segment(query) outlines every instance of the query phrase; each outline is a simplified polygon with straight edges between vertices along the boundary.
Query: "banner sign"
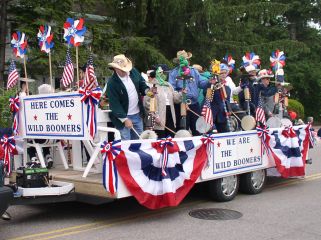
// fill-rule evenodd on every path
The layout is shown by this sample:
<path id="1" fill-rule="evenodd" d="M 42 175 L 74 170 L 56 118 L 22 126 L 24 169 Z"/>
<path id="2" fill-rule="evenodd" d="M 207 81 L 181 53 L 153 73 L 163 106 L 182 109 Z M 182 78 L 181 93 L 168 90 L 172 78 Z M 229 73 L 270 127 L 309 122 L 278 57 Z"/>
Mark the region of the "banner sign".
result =
<path id="1" fill-rule="evenodd" d="M 81 94 L 75 93 L 59 93 L 57 94 L 30 96 L 23 97 L 24 130 L 24 137 L 28 138 L 65 139 L 85 139 L 85 129 L 83 113 L 84 113 L 83 105 L 81 101 Z"/>
<path id="2" fill-rule="evenodd" d="M 214 137 L 214 141 L 212 149 L 212 152 L 208 154 L 209 158 L 209 163 L 208 168 L 203 170 L 202 177 L 204 179 L 214 177 L 214 175 L 226 172 L 242 169 L 259 166 L 263 164 L 263 159 L 262 151 L 261 142 L 257 135 L 256 131 L 250 132 L 252 133 L 247 132 L 235 134 L 229 134 L 224 136 L 220 135 Z"/>

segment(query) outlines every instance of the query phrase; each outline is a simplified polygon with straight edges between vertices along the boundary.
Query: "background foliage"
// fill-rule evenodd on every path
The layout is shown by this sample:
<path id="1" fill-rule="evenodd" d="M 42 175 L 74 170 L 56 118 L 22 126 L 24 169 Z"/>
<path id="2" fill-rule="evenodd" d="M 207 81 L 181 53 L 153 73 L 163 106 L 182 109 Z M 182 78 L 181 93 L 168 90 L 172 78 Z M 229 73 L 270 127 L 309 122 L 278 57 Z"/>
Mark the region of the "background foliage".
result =
<path id="1" fill-rule="evenodd" d="M 85 64 L 91 46 L 94 53 L 96 70 L 100 80 L 111 73 L 106 65 L 115 54 L 124 53 L 133 59 L 135 66 L 142 71 L 157 63 L 165 63 L 173 67 L 172 61 L 178 50 L 184 49 L 193 53 L 192 63 L 197 63 L 207 67 L 211 59 L 215 58 L 220 59 L 226 54 L 231 54 L 236 61 L 236 67 L 240 66 L 242 57 L 246 51 L 254 51 L 262 58 L 262 68 L 268 68 L 271 52 L 278 48 L 285 51 L 287 58 L 287 64 L 285 68 L 286 81 L 293 83 L 292 98 L 300 101 L 304 105 L 306 114 L 320 119 L 321 109 L 321 38 L 320 31 L 310 25 L 313 23 L 319 26 L 321 15 L 321 9 L 320 0 L 181 0 L 121 0 L 89 0 L 85 1 L 67 0 L 16 0 L 10 2 L 9 9 L 13 30 L 25 31 L 29 39 L 28 72 L 32 75 L 41 74 L 48 76 L 47 56 L 39 51 L 37 47 L 36 35 L 40 24 L 51 23 L 55 36 L 55 47 L 53 53 L 53 65 L 55 76 L 59 77 L 62 73 L 62 66 L 65 59 L 66 47 L 62 38 L 63 31 L 62 27 L 67 17 L 85 17 L 88 30 L 85 43 L 80 49 L 80 63 Z M 235 83 L 238 84 L 237 71 L 233 74 Z"/>

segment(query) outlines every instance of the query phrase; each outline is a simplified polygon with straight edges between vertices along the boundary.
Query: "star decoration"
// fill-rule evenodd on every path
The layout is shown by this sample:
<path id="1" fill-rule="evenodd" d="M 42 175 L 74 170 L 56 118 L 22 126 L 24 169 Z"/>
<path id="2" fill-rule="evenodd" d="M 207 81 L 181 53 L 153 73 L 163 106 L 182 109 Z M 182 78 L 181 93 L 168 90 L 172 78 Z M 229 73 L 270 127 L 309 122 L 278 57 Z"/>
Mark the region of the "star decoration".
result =
<path id="1" fill-rule="evenodd" d="M 34 120 L 37 121 L 37 115 L 34 115 Z"/>
<path id="2" fill-rule="evenodd" d="M 252 149 L 251 147 L 250 152 L 253 153 L 253 148 Z"/>
<path id="3" fill-rule="evenodd" d="M 221 145 L 221 143 L 219 142 L 217 142 L 217 147 L 220 147 Z"/>
<path id="4" fill-rule="evenodd" d="M 72 115 L 70 113 L 67 115 L 69 121 L 70 119 L 71 121 Z"/>

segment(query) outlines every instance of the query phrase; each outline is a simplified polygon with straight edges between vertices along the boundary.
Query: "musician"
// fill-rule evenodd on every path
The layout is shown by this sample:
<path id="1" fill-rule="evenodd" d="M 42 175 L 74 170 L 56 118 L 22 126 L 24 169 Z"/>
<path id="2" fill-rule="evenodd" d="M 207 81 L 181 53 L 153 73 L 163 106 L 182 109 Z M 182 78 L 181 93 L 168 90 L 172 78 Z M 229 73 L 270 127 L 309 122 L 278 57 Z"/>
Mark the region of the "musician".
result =
<path id="1" fill-rule="evenodd" d="M 220 64 L 220 71 L 219 78 L 218 78 L 220 83 L 223 84 L 223 88 L 225 89 L 226 95 L 226 100 L 224 95 L 223 94 L 222 88 L 215 90 L 213 95 L 213 99 L 211 103 L 211 108 L 213 116 L 213 121 L 216 127 L 218 133 L 229 132 L 228 121 L 228 114 L 226 105 L 226 101 L 229 101 L 230 99 L 231 94 L 231 90 L 229 86 L 225 85 L 226 81 L 225 80 L 229 70 L 228 66 L 225 64 Z M 211 84 L 215 84 L 215 80 L 211 78 L 210 82 Z"/>
<path id="2" fill-rule="evenodd" d="M 274 96 L 277 91 L 277 89 L 274 85 L 270 85 L 270 79 L 274 77 L 274 76 L 271 71 L 265 70 L 267 69 L 262 69 L 258 74 L 258 80 L 261 82 L 256 86 L 257 96 L 258 97 L 257 101 L 258 103 L 259 99 L 260 97 L 261 99 L 266 118 L 272 117 L 273 113 L 275 107 Z"/>
<path id="3" fill-rule="evenodd" d="M 157 89 L 157 94 L 155 95 L 156 99 L 156 107 L 154 131 L 156 132 L 159 138 L 164 138 L 169 136 L 174 137 L 174 133 L 169 130 L 170 129 L 174 131 L 176 128 L 176 117 L 175 113 L 174 104 L 175 102 L 177 104 L 181 102 L 182 97 L 182 93 L 179 93 L 173 89 L 172 85 L 166 81 L 166 76 L 163 72 L 163 69 L 159 66 L 157 70 L 150 73 L 151 77 L 148 84 L 151 89 L 154 84 Z M 144 96 L 144 105 L 147 112 L 150 110 L 150 102 L 151 98 L 148 96 Z"/>
<path id="4" fill-rule="evenodd" d="M 180 92 L 183 90 L 183 80 L 176 80 L 179 75 L 179 58 L 182 57 L 188 61 L 188 66 L 190 69 L 190 75 L 193 80 L 187 80 L 186 86 L 187 96 L 187 100 L 191 102 L 189 108 L 193 111 L 198 114 L 201 112 L 200 105 L 198 102 L 198 93 L 199 95 L 198 88 L 206 89 L 208 86 L 208 81 L 201 78 L 199 72 L 195 68 L 191 67 L 189 60 L 192 56 L 192 53 L 182 50 L 177 52 L 177 56 L 173 61 L 178 64 L 178 66 L 172 70 L 169 74 L 169 82 L 173 87 L 175 91 Z M 191 130 L 193 135 L 199 135 L 199 133 L 196 129 L 196 122 L 198 117 L 189 110 L 186 117 L 186 129 Z M 180 109 L 180 105 L 175 103 L 176 123 L 180 122 L 180 118 L 181 114 Z M 180 128 L 179 124 L 177 124 L 176 130 L 179 130 Z"/>
<path id="5" fill-rule="evenodd" d="M 143 132 L 143 123 L 142 118 L 144 114 L 144 109 L 141 96 L 145 96 L 146 94 L 153 95 L 142 76 L 133 66 L 131 60 L 124 55 L 116 55 L 111 63 L 107 64 L 114 72 L 111 78 L 109 79 L 107 87 L 107 96 L 109 99 L 110 108 L 112 111 L 110 114 L 110 118 L 115 127 L 120 131 L 122 140 L 138 139 L 140 134 Z"/>
<path id="6" fill-rule="evenodd" d="M 255 66 L 253 65 L 249 65 L 245 67 L 241 67 L 240 69 L 242 73 L 240 80 L 239 86 L 238 87 L 234 89 L 233 94 L 238 94 L 239 102 L 240 106 L 243 110 L 247 111 L 249 110 L 248 108 L 245 94 L 244 89 L 247 88 L 249 89 L 250 97 L 249 108 L 250 106 L 250 112 L 254 117 L 257 104 L 258 97 L 257 96 L 257 92 L 254 86 L 257 80 L 257 70 Z"/>

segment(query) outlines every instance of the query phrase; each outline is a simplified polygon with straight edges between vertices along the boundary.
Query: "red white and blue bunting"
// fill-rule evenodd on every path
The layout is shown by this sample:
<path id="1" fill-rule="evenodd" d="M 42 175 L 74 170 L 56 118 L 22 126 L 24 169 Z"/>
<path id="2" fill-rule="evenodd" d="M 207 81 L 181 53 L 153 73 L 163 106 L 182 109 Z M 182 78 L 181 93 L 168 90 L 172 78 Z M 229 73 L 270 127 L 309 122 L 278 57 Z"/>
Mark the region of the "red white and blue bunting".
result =
<path id="1" fill-rule="evenodd" d="M 87 108 L 87 118 L 86 123 L 89 130 L 90 136 L 94 139 L 97 129 L 96 107 L 98 104 L 102 93 L 101 88 L 98 87 L 94 89 L 80 88 L 78 93 L 82 94 L 81 101 L 82 102 L 86 104 Z"/>
<path id="2" fill-rule="evenodd" d="M 20 103 L 19 96 L 15 96 L 17 97 L 10 97 L 9 99 L 10 105 L 10 109 L 13 114 L 13 124 L 12 126 L 14 134 L 17 135 L 19 132 L 18 127 L 19 129 L 19 115 Z"/>
<path id="3" fill-rule="evenodd" d="M 0 144 L 1 144 L 4 150 L 4 162 L 6 169 L 7 174 L 10 174 L 11 172 L 11 159 L 12 155 L 16 153 L 16 147 L 15 143 L 14 136 L 7 137 L 9 136 L 5 135 L 0 139 Z"/>
<path id="4" fill-rule="evenodd" d="M 103 164 L 103 184 L 105 189 L 113 195 L 117 192 L 118 182 L 118 178 L 117 169 L 114 161 L 115 159 L 121 151 L 121 146 L 120 144 L 121 140 L 116 140 L 118 141 L 109 142 L 105 141 L 101 144 L 100 148 L 104 163 Z"/>
<path id="5" fill-rule="evenodd" d="M 205 167 L 208 168 L 210 164 L 209 159 L 213 159 L 214 155 L 213 150 L 214 152 L 214 139 L 215 135 L 210 133 L 211 134 L 204 135 L 201 139 L 201 140 L 206 147 L 207 153 L 207 157 L 208 155 L 206 162 Z"/>
<path id="6" fill-rule="evenodd" d="M 122 142 L 122 152 L 115 159 L 118 171 L 127 188 L 139 203 L 150 209 L 156 209 L 171 206 L 177 206 L 187 194 L 193 186 L 200 175 L 207 158 L 206 147 L 198 137 L 191 140 L 181 140 L 175 141 L 172 139 L 163 140 L 155 142 L 145 141 L 138 143 Z M 164 154 L 165 148 L 167 152 L 166 160 Z"/>
<path id="7" fill-rule="evenodd" d="M 275 161 L 275 166 L 280 175 L 285 178 L 294 177 L 301 177 L 305 175 L 305 164 L 307 157 L 307 153 L 310 146 L 311 131 L 309 125 L 303 125 L 305 126 L 286 128 L 276 129 L 272 130 L 265 127 L 257 128 L 259 138 L 260 137 L 265 150 L 267 152 L 269 157 Z"/>

